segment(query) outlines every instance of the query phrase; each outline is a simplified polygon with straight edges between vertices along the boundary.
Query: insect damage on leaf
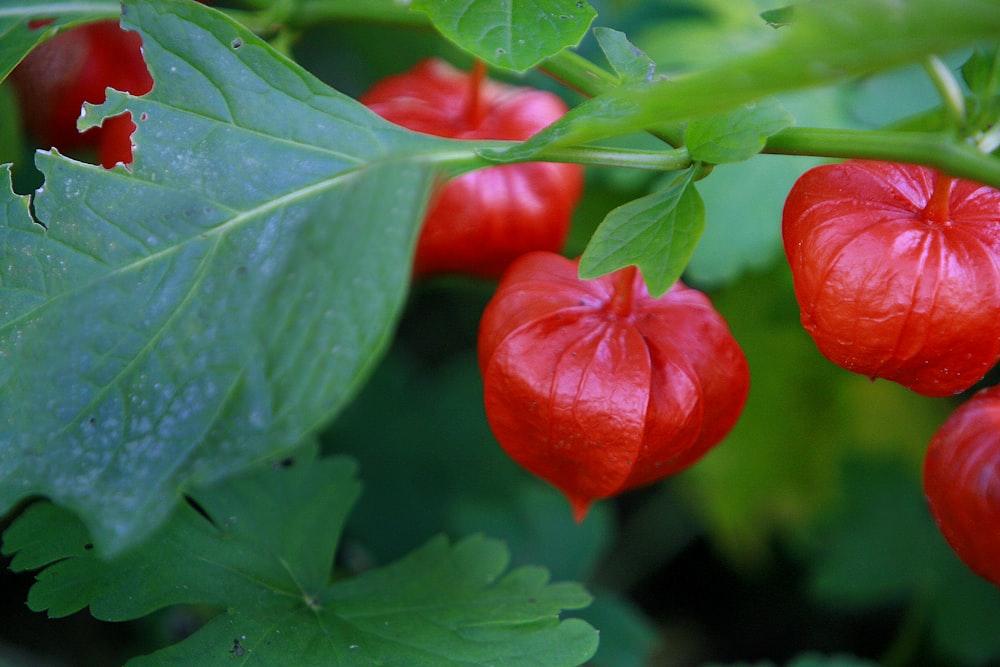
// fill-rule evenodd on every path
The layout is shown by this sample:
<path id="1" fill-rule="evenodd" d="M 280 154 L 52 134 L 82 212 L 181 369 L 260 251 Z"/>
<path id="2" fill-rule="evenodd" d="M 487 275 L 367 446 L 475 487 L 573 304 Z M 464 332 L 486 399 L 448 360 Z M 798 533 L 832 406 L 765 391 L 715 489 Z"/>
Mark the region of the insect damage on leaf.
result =
<path id="1" fill-rule="evenodd" d="M 188 484 L 223 477 L 263 458 L 280 457 L 335 414 L 356 389 L 383 350 L 406 293 L 415 236 L 444 142 L 395 127 L 310 75 L 223 14 L 192 2 L 162 0 L 126 4 L 124 25 L 142 36 L 145 60 L 157 85 L 141 98 L 110 90 L 104 104 L 89 107 L 82 127 L 128 112 L 139 121 L 132 140 L 137 146 L 131 171 L 100 169 L 45 151 L 35 157 L 46 184 L 32 199 L 35 225 L 14 198 L 0 212 L 3 264 L 13 266 L 0 289 L 0 403 L 8 407 L 0 441 L 0 507 L 9 507 L 28 494 L 43 494 L 82 515 L 101 553 L 115 554 L 157 528 Z M 295 164 L 295 169 L 274 170 L 276 164 Z"/>

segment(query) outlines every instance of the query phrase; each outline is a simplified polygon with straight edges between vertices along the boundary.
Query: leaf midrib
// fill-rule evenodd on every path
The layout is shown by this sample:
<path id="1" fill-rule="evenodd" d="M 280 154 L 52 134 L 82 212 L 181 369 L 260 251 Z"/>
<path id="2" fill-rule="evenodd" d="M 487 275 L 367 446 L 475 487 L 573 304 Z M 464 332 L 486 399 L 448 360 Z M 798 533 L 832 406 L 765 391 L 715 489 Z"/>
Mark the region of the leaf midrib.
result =
<path id="1" fill-rule="evenodd" d="M 357 168 L 343 171 L 334 176 L 293 191 L 246 210 L 210 229 L 201 231 L 166 248 L 111 269 L 90 280 L 77 283 L 71 288 L 50 297 L 43 303 L 0 325 L 0 332 L 4 332 L 30 319 L 37 313 L 61 300 L 93 289 L 95 285 L 118 276 L 141 269 L 149 264 L 167 258 L 194 243 L 206 241 L 214 237 L 224 235 L 284 207 L 323 193 L 328 190 L 362 176 L 368 169 L 377 169 L 389 163 L 442 164 L 467 160 L 476 153 L 472 150 L 449 153 L 436 152 L 432 154 L 416 153 L 408 155 L 406 159 L 385 159 L 369 161 Z M 80 249 L 65 244 L 62 239 L 45 235 L 46 240 L 55 243 L 62 243 L 77 253 L 83 254 Z M 143 181 L 148 185 L 172 190 L 176 188 L 150 181 Z M 213 200 L 211 204 L 221 210 L 234 209 Z M 36 224 L 41 224 L 36 220 L 32 220 Z"/>

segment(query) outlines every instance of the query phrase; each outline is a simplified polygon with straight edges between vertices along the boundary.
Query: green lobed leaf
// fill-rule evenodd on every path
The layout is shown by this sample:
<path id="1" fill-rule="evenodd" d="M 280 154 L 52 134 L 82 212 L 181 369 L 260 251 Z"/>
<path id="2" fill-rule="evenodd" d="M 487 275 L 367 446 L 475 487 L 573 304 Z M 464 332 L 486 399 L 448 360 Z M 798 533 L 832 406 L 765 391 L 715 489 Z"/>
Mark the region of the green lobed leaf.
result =
<path id="1" fill-rule="evenodd" d="M 20 0 L 11 0 L 0 5 L 0 81 L 4 80 L 14 68 L 30 51 L 33 47 L 55 34 L 60 29 L 81 22 L 117 16 L 120 12 L 119 0 Z M 51 19 L 52 23 L 34 26 L 32 21 L 46 21 Z"/>
<path id="2" fill-rule="evenodd" d="M 546 147 L 576 145 L 660 125 L 720 113 L 776 93 L 825 84 L 911 62 L 931 54 L 944 53 L 973 44 L 979 40 L 992 40 L 1000 31 L 1000 5 L 992 0 L 960 0 L 948 3 L 931 0 L 912 0 L 904 4 L 891 0 L 814 0 L 796 5 L 796 22 L 776 33 L 775 39 L 755 51 L 676 78 L 626 85 L 577 106 L 563 118 L 521 146 L 493 155 L 494 159 L 519 160 L 535 155 Z"/>
<path id="3" fill-rule="evenodd" d="M 604 275 L 629 265 L 637 265 L 651 294 L 656 297 L 664 294 L 679 279 L 692 254 L 705 227 L 705 207 L 693 183 L 694 168 L 675 180 L 666 188 L 627 203 L 611 211 L 595 232 L 581 258 L 579 268 L 580 278 L 589 279 Z"/>
<path id="4" fill-rule="evenodd" d="M 544 569 L 527 566 L 507 572 L 508 554 L 501 542 L 476 536 L 452 544 L 438 537 L 399 561 L 349 579 L 330 580 L 333 558 L 346 517 L 360 490 L 352 461 L 342 457 L 267 469 L 192 492 L 191 499 L 147 542 L 106 562 L 88 548 L 86 528 L 69 512 L 47 502 L 32 505 L 4 534 L 4 552 L 14 553 L 14 570 L 43 568 L 29 594 L 29 606 L 60 617 L 88 605 L 95 616 L 107 620 L 134 619 L 171 604 L 191 603 L 224 606 L 225 610 L 184 641 L 127 664 L 184 666 L 226 660 L 231 664 L 360 665 L 395 664 L 413 666 L 504 665 L 568 666 L 584 663 L 597 647 L 597 632 L 580 620 L 559 621 L 559 610 L 585 607 L 591 598 L 578 583 L 551 583 Z"/>
<path id="5" fill-rule="evenodd" d="M 437 30 L 443 35 L 474 56 L 494 66 L 517 71 L 525 71 L 567 47 L 578 45 L 597 13 L 585 0 L 412 0 L 411 9 L 426 13 Z"/>
<path id="6" fill-rule="evenodd" d="M 624 32 L 604 27 L 595 27 L 593 33 L 602 51 L 621 81 L 651 81 L 655 71 L 655 63 L 628 39 Z"/>
<path id="7" fill-rule="evenodd" d="M 730 163 L 744 161 L 757 154 L 764 148 L 767 138 L 793 124 L 794 120 L 779 101 L 771 96 L 720 114 L 694 119 L 688 124 L 685 135 L 685 144 L 693 160 L 714 164 Z"/>
<path id="8" fill-rule="evenodd" d="M 46 183 L 33 200 L 38 225 L 27 214 L 27 200 L 11 194 L 8 176 L 0 186 L 0 382 L 0 511 L 35 493 L 79 512 L 103 552 L 114 553 L 138 541 L 165 519 L 184 486 L 229 475 L 262 458 L 280 456 L 332 417 L 356 389 L 386 345 L 408 287 L 412 249 L 429 188 L 443 162 L 468 160 L 472 153 L 447 140 L 411 133 L 385 122 L 354 101 L 330 89 L 223 14 L 188 0 L 146 0 L 126 4 L 126 24 L 140 31 L 155 84 L 152 93 L 139 99 L 112 91 L 105 105 L 88 108 L 82 127 L 130 108 L 136 121 L 134 164 L 109 171 L 43 151 L 36 156 Z"/>

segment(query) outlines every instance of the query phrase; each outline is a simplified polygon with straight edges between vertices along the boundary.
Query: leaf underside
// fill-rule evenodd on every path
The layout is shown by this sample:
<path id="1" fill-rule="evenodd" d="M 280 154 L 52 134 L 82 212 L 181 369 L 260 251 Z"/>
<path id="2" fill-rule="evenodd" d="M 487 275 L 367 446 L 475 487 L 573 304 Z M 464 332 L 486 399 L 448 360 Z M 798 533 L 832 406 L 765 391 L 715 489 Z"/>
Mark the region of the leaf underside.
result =
<path id="1" fill-rule="evenodd" d="M 139 30 L 155 85 L 147 96 L 135 98 L 112 91 L 104 106 L 87 109 L 81 128 L 130 109 L 136 123 L 134 164 L 109 171 L 42 151 L 35 161 L 47 180 L 32 202 L 39 225 L 28 215 L 28 201 L 11 193 L 8 174 L 0 185 L 0 428 L 0 513 L 28 494 L 42 494 L 81 514 L 100 550 L 114 554 L 156 528 L 189 485 L 223 477 L 262 459 L 281 456 L 336 413 L 364 378 L 386 344 L 407 289 L 414 238 L 437 167 L 430 157 L 446 140 L 412 134 L 382 121 L 356 102 L 332 90 L 222 14 L 193 2 L 162 0 L 126 4 L 124 26 Z"/>

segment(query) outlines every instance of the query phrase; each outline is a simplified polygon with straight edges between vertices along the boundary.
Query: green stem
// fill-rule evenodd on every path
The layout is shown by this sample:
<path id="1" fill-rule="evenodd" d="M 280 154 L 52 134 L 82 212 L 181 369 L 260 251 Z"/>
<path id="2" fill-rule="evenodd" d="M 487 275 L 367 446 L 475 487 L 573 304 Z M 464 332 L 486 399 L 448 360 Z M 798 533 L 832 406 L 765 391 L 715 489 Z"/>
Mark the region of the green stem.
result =
<path id="1" fill-rule="evenodd" d="M 984 153 L 991 153 L 1000 147 L 1000 124 L 993 126 L 991 129 L 981 135 L 978 139 L 976 145 L 979 150 Z"/>
<path id="2" fill-rule="evenodd" d="M 657 151 L 611 148 L 596 146 L 550 148 L 519 161 L 524 162 L 560 162 L 654 171 L 681 171 L 689 168 L 693 164 L 686 148 Z M 500 151 L 517 146 L 519 142 L 507 141 L 458 142 L 455 151 L 446 152 L 436 151 L 426 157 L 445 169 L 449 178 L 478 169 L 497 165 L 498 161 L 488 159 L 489 152 Z M 515 163 L 503 161 L 499 164 Z"/>
<path id="3" fill-rule="evenodd" d="M 598 66 L 582 56 L 568 49 L 564 49 L 555 55 L 547 59 L 540 65 L 540 69 L 553 78 L 572 89 L 587 97 L 593 97 L 618 88 L 619 80 L 617 76 Z"/>
<path id="4" fill-rule="evenodd" d="M 944 108 L 953 128 L 960 131 L 966 124 L 966 109 L 964 95 L 958 82 L 945 63 L 938 56 L 931 55 L 926 58 L 923 64 L 925 70 L 935 87 L 942 100 Z"/>
<path id="5" fill-rule="evenodd" d="M 953 176 L 979 182 L 1000 189 L 1000 159 L 984 154 L 971 145 L 956 142 L 946 134 L 934 133 L 805 128 L 789 128 L 769 137 L 763 152 L 772 154 L 803 155 L 837 158 L 862 158 L 925 165 Z"/>
<path id="6" fill-rule="evenodd" d="M 619 77 L 595 64 L 579 54 L 568 49 L 564 49 L 555 55 L 545 60 L 538 68 L 556 80 L 586 97 L 595 97 L 615 90 L 620 84 Z M 684 123 L 673 123 L 650 129 L 650 133 L 674 147 L 679 147 L 683 145 Z"/>
<path id="7" fill-rule="evenodd" d="M 594 166 L 616 167 L 658 171 L 678 171 L 691 167 L 692 161 L 687 149 L 682 148 L 659 151 L 649 151 L 589 146 L 579 147 L 559 147 L 546 149 L 536 155 L 532 156 L 531 161 L 553 162 L 570 162 Z"/>

